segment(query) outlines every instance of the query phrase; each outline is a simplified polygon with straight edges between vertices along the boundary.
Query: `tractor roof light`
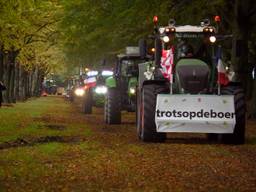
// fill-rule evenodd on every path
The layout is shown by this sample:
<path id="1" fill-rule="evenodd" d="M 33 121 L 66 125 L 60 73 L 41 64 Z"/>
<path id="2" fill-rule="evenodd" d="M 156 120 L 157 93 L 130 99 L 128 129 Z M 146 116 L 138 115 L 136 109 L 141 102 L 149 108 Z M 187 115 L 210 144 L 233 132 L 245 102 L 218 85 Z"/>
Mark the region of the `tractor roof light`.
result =
<path id="1" fill-rule="evenodd" d="M 172 31 L 170 32 L 175 32 L 177 30 L 174 28 L 169 29 Z"/>
<path id="2" fill-rule="evenodd" d="M 170 39 L 168 36 L 164 36 L 163 39 L 164 42 L 167 43 L 171 40 Z"/>
<path id="3" fill-rule="evenodd" d="M 173 33 L 177 30 L 173 27 L 169 27 L 165 28 L 165 33 L 170 34 L 168 33 Z"/>
<path id="4" fill-rule="evenodd" d="M 158 16 L 154 16 L 153 18 L 153 22 L 155 25 L 158 24 Z"/>
<path id="5" fill-rule="evenodd" d="M 215 43 L 216 41 L 216 37 L 214 36 L 210 36 L 209 39 L 211 43 Z"/>
<path id="6" fill-rule="evenodd" d="M 205 27 L 203 30 L 203 32 L 208 33 L 214 33 L 215 31 L 216 30 L 212 27 Z"/>
<path id="7" fill-rule="evenodd" d="M 219 23 L 220 21 L 221 23 L 221 17 L 218 15 L 217 14 L 214 18 L 215 22 Z"/>
<path id="8" fill-rule="evenodd" d="M 102 76 L 112 76 L 113 75 L 113 71 L 107 70 L 103 70 L 105 71 L 102 71 L 101 75 L 102 73 Z"/>
<path id="9" fill-rule="evenodd" d="M 94 76 L 98 75 L 98 71 L 88 71 L 87 74 L 88 77 Z"/>

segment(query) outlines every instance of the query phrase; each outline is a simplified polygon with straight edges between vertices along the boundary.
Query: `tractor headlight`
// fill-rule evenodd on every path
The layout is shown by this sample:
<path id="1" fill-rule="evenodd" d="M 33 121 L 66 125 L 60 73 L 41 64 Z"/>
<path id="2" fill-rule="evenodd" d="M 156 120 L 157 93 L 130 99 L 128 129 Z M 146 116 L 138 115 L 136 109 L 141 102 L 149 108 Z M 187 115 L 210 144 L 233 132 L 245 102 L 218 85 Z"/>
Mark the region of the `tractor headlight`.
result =
<path id="1" fill-rule="evenodd" d="M 81 88 L 77 88 L 75 91 L 75 94 L 78 96 L 83 96 L 85 94 L 85 90 Z"/>
<path id="2" fill-rule="evenodd" d="M 210 36 L 209 40 L 210 40 L 211 43 L 215 43 L 216 41 L 216 37 L 214 36 Z"/>
<path id="3" fill-rule="evenodd" d="M 136 90 L 135 88 L 131 87 L 129 90 L 130 94 L 135 94 Z"/>
<path id="4" fill-rule="evenodd" d="M 163 39 L 164 42 L 167 43 L 171 40 L 170 39 L 168 36 L 164 36 Z"/>
<path id="5" fill-rule="evenodd" d="M 98 86 L 95 88 L 95 92 L 98 94 L 106 94 L 107 92 L 107 87 L 105 86 Z"/>

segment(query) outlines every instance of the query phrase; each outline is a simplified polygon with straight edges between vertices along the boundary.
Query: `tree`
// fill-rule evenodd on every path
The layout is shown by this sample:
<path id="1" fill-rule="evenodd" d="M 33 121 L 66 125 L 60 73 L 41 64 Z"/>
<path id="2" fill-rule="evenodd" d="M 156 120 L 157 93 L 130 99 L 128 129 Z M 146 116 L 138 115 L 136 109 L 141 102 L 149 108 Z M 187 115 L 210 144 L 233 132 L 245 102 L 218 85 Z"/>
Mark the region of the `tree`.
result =
<path id="1" fill-rule="evenodd" d="M 0 22 L 0 63 L 1 67 L 0 74 L 0 79 L 4 81 L 8 88 L 8 90 L 5 95 L 6 102 L 15 102 L 16 98 L 21 99 L 25 99 L 26 97 L 40 94 L 40 83 L 48 68 L 50 68 L 54 65 L 50 65 L 49 58 L 51 57 L 42 56 L 42 53 L 47 52 L 51 47 L 56 45 L 58 31 L 56 29 L 56 22 L 58 22 L 58 18 L 57 14 L 60 6 L 54 1 L 50 1 L 46 0 L 42 1 L 26 0 L 21 0 L 19 1 L 10 1 L 2 2 L 0 17 L 3 18 Z M 46 62 L 47 62 L 48 67 L 44 67 Z"/>

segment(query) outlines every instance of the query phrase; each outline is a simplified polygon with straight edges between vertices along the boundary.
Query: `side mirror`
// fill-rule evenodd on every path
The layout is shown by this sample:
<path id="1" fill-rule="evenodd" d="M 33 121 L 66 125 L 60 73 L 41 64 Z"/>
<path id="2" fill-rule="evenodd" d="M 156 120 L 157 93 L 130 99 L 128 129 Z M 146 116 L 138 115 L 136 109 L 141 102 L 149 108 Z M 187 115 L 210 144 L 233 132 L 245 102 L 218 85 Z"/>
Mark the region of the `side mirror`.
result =
<path id="1" fill-rule="evenodd" d="M 162 52 L 162 43 L 160 37 L 157 37 L 155 40 L 155 64 L 156 66 L 160 66 L 161 62 Z"/>
<path id="2" fill-rule="evenodd" d="M 144 59 L 147 57 L 147 43 L 145 39 L 140 39 L 139 42 L 139 48 L 140 56 L 143 60 Z"/>

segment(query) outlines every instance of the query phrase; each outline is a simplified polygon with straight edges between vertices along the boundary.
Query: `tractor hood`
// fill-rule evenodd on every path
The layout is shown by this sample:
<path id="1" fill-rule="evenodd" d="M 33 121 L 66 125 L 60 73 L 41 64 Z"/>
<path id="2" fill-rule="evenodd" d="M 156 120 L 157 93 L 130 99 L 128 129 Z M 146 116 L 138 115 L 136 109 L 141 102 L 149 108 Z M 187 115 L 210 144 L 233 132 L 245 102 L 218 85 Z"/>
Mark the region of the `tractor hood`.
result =
<path id="1" fill-rule="evenodd" d="M 116 80 L 114 76 L 111 76 L 107 78 L 105 82 L 105 84 L 108 88 L 112 88 L 116 87 Z"/>

